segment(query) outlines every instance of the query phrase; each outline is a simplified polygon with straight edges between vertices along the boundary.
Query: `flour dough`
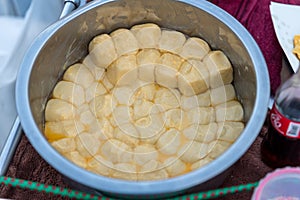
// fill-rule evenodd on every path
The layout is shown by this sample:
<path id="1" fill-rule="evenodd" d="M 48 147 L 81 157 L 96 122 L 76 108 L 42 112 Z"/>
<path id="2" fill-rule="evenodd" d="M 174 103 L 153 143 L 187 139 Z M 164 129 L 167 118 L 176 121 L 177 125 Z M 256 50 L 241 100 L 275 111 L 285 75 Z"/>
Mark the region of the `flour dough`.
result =
<path id="1" fill-rule="evenodd" d="M 217 105 L 215 109 L 216 109 L 216 120 L 217 122 L 226 121 L 241 121 L 243 120 L 243 116 L 244 114 L 242 106 L 238 101 L 234 100 L 232 101 L 226 102 L 222 104 Z"/>
<path id="2" fill-rule="evenodd" d="M 158 46 L 159 41 L 161 37 L 161 31 L 160 27 L 155 24 L 149 23 L 145 24 L 137 25 L 134 26 L 130 29 L 137 39 L 139 44 L 139 46 L 141 49 L 146 48 L 157 48 Z"/>
<path id="3" fill-rule="evenodd" d="M 115 30 L 109 34 L 101 34 L 93 38 L 89 44 L 89 54 L 80 62 L 74 64 L 67 68 L 61 80 L 54 86 L 51 98 L 46 102 L 44 135 L 57 151 L 75 164 L 94 173 L 113 178 L 134 181 L 143 181 L 160 180 L 179 176 L 201 167 L 215 160 L 234 143 L 241 134 L 244 128 L 243 117 L 244 113 L 242 105 L 237 99 L 233 83 L 233 70 L 229 60 L 222 51 L 218 50 L 211 51 L 209 46 L 204 40 L 194 37 L 188 37 L 182 33 L 174 30 L 162 29 L 154 23 L 147 23 L 134 26 L 130 29 L 122 28 Z"/>
<path id="4" fill-rule="evenodd" d="M 109 35 L 105 34 L 101 34 L 93 39 L 90 44 L 89 47 L 89 54 L 94 64 L 98 67 L 106 69 L 110 64 L 116 60 L 118 56 L 112 39 Z"/>
<path id="5" fill-rule="evenodd" d="M 210 49 L 209 45 L 203 40 L 199 38 L 193 37 L 189 37 L 191 38 L 188 38 L 183 46 L 182 50 L 180 53 L 180 54 L 183 58 L 190 59 L 197 59 L 201 60 L 209 53 Z"/>
<path id="6" fill-rule="evenodd" d="M 110 35 L 114 43 L 115 48 L 118 55 L 118 57 L 128 54 L 133 54 L 137 53 L 138 49 L 139 49 L 138 44 L 138 42 L 132 32 L 127 29 L 126 29 L 122 28 L 124 29 L 119 29 L 111 33 Z"/>
<path id="7" fill-rule="evenodd" d="M 203 61 L 207 68 L 209 72 L 210 76 L 210 87 L 212 88 L 216 88 L 224 85 L 229 84 L 233 81 L 233 70 L 231 64 L 228 59 L 222 51 L 216 50 L 218 51 L 213 51 L 209 52 L 207 56 L 205 57 Z"/>
<path id="8" fill-rule="evenodd" d="M 160 49 L 168 52 L 173 52 L 171 53 L 177 54 L 180 52 L 181 52 L 183 46 L 186 40 L 186 37 L 181 32 L 170 30 L 163 30 L 161 34 L 161 37 L 159 43 L 159 47 Z"/>
<path id="9" fill-rule="evenodd" d="M 66 81 L 68 81 L 76 83 L 79 85 L 80 85 L 85 88 L 87 88 L 91 85 L 90 84 L 94 82 L 94 77 L 92 73 L 90 71 L 85 65 L 77 63 L 69 67 L 64 74 L 63 79 Z"/>
<path id="10" fill-rule="evenodd" d="M 76 112 L 76 108 L 72 104 L 60 99 L 50 99 L 47 103 L 46 109 L 45 112 L 45 120 L 48 121 L 57 121 L 72 120 L 74 117 L 74 113 Z"/>

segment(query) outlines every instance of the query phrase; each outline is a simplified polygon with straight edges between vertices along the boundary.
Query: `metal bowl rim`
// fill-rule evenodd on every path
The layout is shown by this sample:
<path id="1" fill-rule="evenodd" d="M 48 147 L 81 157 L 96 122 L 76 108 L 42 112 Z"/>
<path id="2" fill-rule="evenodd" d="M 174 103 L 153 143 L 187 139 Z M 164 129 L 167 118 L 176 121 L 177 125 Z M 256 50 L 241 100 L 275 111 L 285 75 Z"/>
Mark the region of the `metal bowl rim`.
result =
<path id="1" fill-rule="evenodd" d="M 25 133 L 31 143 L 40 155 L 57 170 L 64 175 L 82 184 L 101 191 L 122 194 L 139 195 L 160 194 L 180 191 L 195 186 L 208 180 L 218 175 L 230 167 L 246 152 L 257 136 L 267 114 L 267 107 L 269 100 L 270 87 L 267 67 L 263 56 L 257 44 L 247 30 L 235 19 L 225 11 L 209 2 L 205 1 L 181 0 L 179 2 L 187 3 L 204 11 L 218 19 L 231 28 L 231 29 L 245 45 L 252 60 L 256 74 L 257 94 L 253 111 L 251 116 L 242 134 L 234 144 L 224 153 L 219 158 L 199 169 L 183 175 L 165 180 L 135 182 L 110 178 L 94 174 L 83 169 L 73 164 L 58 153 L 46 140 L 35 123 L 30 108 L 29 97 L 29 80 L 34 62 L 42 48 L 55 32 L 61 28 L 66 23 L 86 12 L 94 8 L 113 1 L 111 0 L 95 1 L 74 12 L 68 16 L 58 21 L 41 33 L 29 49 L 20 68 L 16 84 L 16 100 L 17 110 Z"/>

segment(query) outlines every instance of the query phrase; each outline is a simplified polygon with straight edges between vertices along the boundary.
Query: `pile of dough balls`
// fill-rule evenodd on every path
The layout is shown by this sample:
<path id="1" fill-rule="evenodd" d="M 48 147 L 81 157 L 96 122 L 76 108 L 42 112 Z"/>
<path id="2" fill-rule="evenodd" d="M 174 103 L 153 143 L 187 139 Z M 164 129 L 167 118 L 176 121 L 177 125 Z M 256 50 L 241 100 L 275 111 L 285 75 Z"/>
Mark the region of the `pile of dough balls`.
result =
<path id="1" fill-rule="evenodd" d="M 95 173 L 109 177 L 136 181 L 164 179 L 184 174 L 200 167 L 214 160 L 232 144 L 244 129 L 243 118 L 243 109 L 236 97 L 235 90 L 232 84 L 233 76 L 233 69 L 228 59 L 222 51 L 212 51 L 209 46 L 204 40 L 194 37 L 187 37 L 179 31 L 161 29 L 157 24 L 148 23 L 134 26 L 130 29 L 121 28 L 109 34 L 102 34 L 95 37 L 89 44 L 89 53 L 81 63 L 77 63 L 67 68 L 61 81 L 57 83 L 45 108 L 45 136 L 55 149 L 71 161 L 80 166 Z"/>

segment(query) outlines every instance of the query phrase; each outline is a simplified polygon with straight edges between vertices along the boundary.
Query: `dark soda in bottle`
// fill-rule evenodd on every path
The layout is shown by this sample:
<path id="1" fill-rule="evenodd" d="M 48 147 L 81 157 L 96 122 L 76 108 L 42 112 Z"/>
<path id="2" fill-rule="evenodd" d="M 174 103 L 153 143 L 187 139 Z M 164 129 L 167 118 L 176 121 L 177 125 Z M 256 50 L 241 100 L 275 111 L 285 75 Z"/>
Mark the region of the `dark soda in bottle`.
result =
<path id="1" fill-rule="evenodd" d="M 273 168 L 283 167 L 288 166 L 300 166 L 300 74 L 299 70 L 290 78 L 280 86 L 276 93 L 273 107 L 270 112 L 269 122 L 269 127 L 267 132 L 264 138 L 261 145 L 261 154 L 263 162 L 269 166 Z"/>

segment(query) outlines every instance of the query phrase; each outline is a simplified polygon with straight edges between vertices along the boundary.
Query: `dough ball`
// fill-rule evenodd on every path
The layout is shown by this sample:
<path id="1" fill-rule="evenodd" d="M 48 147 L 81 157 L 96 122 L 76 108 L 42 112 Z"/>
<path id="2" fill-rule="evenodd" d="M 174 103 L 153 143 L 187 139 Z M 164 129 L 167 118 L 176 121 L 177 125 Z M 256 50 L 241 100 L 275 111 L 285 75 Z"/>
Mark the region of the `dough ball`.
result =
<path id="1" fill-rule="evenodd" d="M 207 82 L 200 72 L 200 71 L 195 68 L 192 64 L 188 62 L 184 62 L 181 67 L 179 72 L 178 79 L 178 87 L 180 91 L 183 95 L 188 96 L 197 95 L 204 92 L 208 89 L 208 85 Z"/>
<path id="2" fill-rule="evenodd" d="M 76 148 L 76 146 L 74 138 L 64 138 L 59 140 L 58 140 L 51 143 L 51 144 L 58 152 L 62 153 L 66 153 L 74 151 Z"/>
<path id="3" fill-rule="evenodd" d="M 161 35 L 161 31 L 160 27 L 155 24 L 151 23 L 145 23 L 147 24 L 142 24 L 133 26 L 131 29 L 132 32 L 138 40 L 139 46 L 141 49 L 146 48 L 157 48 Z"/>
<path id="4" fill-rule="evenodd" d="M 180 53 L 180 54 L 183 58 L 190 59 L 196 59 L 201 60 L 207 55 L 210 50 L 210 48 L 208 44 L 203 40 L 199 38 L 193 37 L 189 37 L 191 38 L 188 38 L 183 46 L 182 50 Z"/>
<path id="5" fill-rule="evenodd" d="M 162 30 L 161 35 L 161 37 L 159 43 L 159 47 L 162 51 L 163 50 L 177 54 L 181 51 L 186 40 L 186 37 L 180 32 L 172 30 Z"/>
<path id="6" fill-rule="evenodd" d="M 80 134 L 75 138 L 76 146 L 77 151 L 80 152 L 81 155 L 86 158 L 90 158 L 96 155 L 101 145 L 101 142 L 98 140 L 96 135 L 90 133 L 84 132 Z"/>
<path id="7" fill-rule="evenodd" d="M 114 167 L 112 163 L 106 160 L 101 156 L 99 155 L 97 155 L 92 158 L 88 160 L 87 166 L 87 170 L 89 170 L 98 174 L 106 176 L 109 176 L 111 172 Z"/>
<path id="8" fill-rule="evenodd" d="M 136 163 L 140 165 L 144 165 L 148 162 L 152 160 L 156 160 L 158 157 L 158 153 L 154 146 L 149 144 L 143 144 L 145 145 L 140 145 L 135 147 L 134 150 L 134 156 L 133 158 Z"/>
<path id="9" fill-rule="evenodd" d="M 104 158 L 109 161 L 115 164 L 117 163 L 126 162 L 131 162 L 133 157 L 132 156 L 132 149 L 126 144 L 116 139 L 109 139 L 101 146 L 100 151 Z"/>
<path id="10" fill-rule="evenodd" d="M 71 104 L 63 100 L 57 99 L 50 99 L 47 103 L 45 111 L 45 120 L 48 121 L 57 121 L 70 120 L 74 119 L 75 111 L 76 113 L 76 108 Z"/>
<path id="11" fill-rule="evenodd" d="M 220 104 L 215 107 L 216 113 L 216 120 L 217 122 L 228 121 L 242 121 L 243 119 L 244 112 L 241 104 L 237 101 L 233 100 L 233 101 L 226 102 L 222 104 Z"/>
<path id="12" fill-rule="evenodd" d="M 219 104 L 224 103 L 228 101 L 234 100 L 235 98 L 236 97 L 234 88 L 232 84 L 226 84 L 228 85 L 221 86 L 217 88 L 211 89 L 210 95 L 211 99 L 211 102 L 213 106 L 215 106 Z"/>
<path id="13" fill-rule="evenodd" d="M 106 69 L 111 63 L 115 61 L 118 57 L 114 44 L 113 40 L 112 39 L 109 35 L 105 34 L 100 34 L 102 35 L 97 36 L 90 42 L 89 49 L 89 54 L 94 64 L 98 67 Z"/>
<path id="14" fill-rule="evenodd" d="M 126 83 L 130 83 L 131 80 L 136 80 L 137 78 L 137 69 L 136 56 L 134 55 L 128 55 L 120 57 L 119 58 L 119 59 L 110 66 L 107 69 L 106 75 L 109 81 L 113 84 L 115 84 L 124 85 L 124 81 L 129 81 Z M 117 83 L 121 80 L 123 84 Z"/>
<path id="15" fill-rule="evenodd" d="M 231 122 L 228 121 L 224 122 L 219 122 L 218 125 L 218 140 L 220 140 L 232 143 L 239 137 L 242 132 L 244 128 L 244 124 L 241 122 Z"/>
<path id="16" fill-rule="evenodd" d="M 132 32 L 127 29 L 123 28 L 119 29 L 118 29 L 111 33 L 110 35 L 114 43 L 115 48 L 118 55 L 119 56 L 125 55 L 128 54 L 134 54 L 138 51 L 139 47 L 138 46 L 138 42 Z"/>
<path id="17" fill-rule="evenodd" d="M 176 154 L 181 143 L 180 138 L 180 132 L 175 129 L 171 129 L 163 133 L 159 139 L 156 144 L 157 149 L 162 153 L 166 155 L 172 155 Z"/>
<path id="18" fill-rule="evenodd" d="M 192 163 L 197 161 L 207 156 L 208 152 L 208 144 L 198 142 L 194 141 L 194 142 L 189 143 L 182 146 L 177 155 L 179 156 L 181 160 L 187 163 Z"/>
<path id="19" fill-rule="evenodd" d="M 66 70 L 64 74 L 63 79 L 64 80 L 76 83 L 84 88 L 86 88 L 90 86 L 90 84 L 94 82 L 94 77 L 90 71 L 85 65 L 77 63 L 71 66 Z"/>
<path id="20" fill-rule="evenodd" d="M 216 50 L 218 51 L 212 51 L 205 57 L 203 61 L 210 74 L 210 87 L 212 88 L 216 88 L 224 85 L 229 84 L 233 81 L 233 69 L 230 62 L 226 56 L 222 51 Z"/>

